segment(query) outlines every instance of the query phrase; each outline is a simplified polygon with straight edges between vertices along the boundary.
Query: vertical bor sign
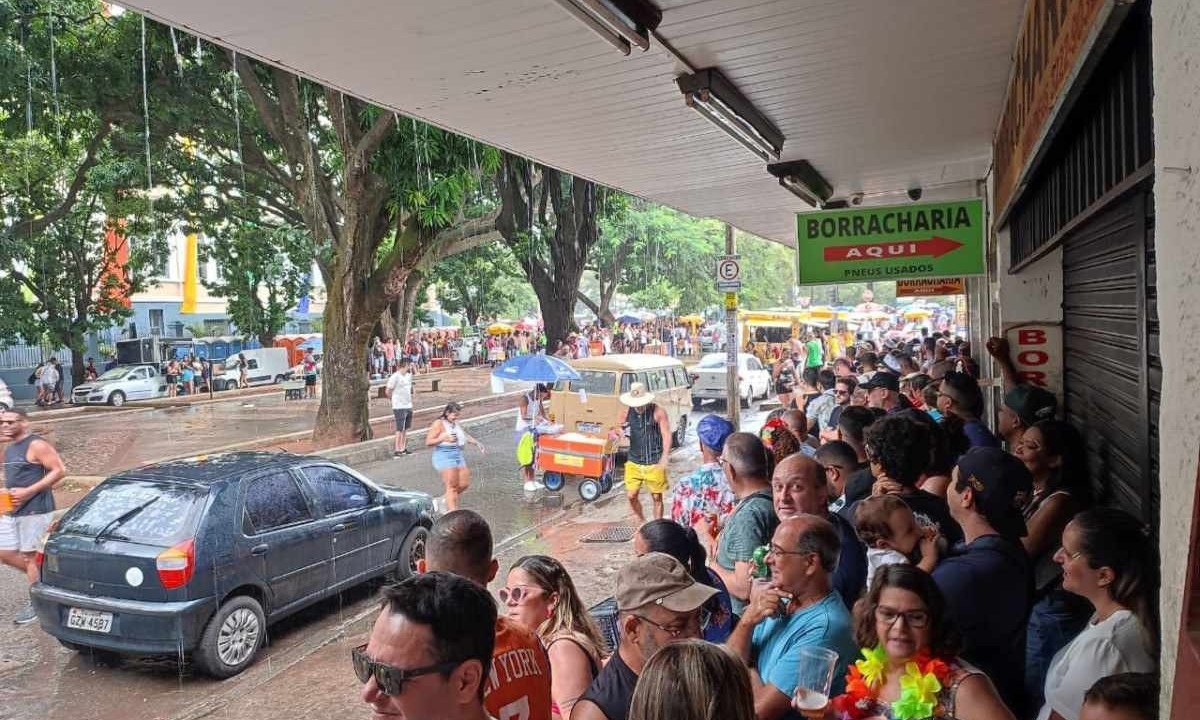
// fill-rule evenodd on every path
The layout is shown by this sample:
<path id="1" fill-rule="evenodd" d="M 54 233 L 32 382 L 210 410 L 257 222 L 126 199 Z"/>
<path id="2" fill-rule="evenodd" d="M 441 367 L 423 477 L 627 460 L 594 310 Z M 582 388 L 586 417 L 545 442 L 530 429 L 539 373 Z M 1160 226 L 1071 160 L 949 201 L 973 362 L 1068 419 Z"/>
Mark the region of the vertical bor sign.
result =
<path id="1" fill-rule="evenodd" d="M 971 276 L 984 274 L 985 225 L 981 198 L 955 202 L 924 203 L 803 213 L 797 214 L 797 257 L 799 285 L 870 281 Z"/>

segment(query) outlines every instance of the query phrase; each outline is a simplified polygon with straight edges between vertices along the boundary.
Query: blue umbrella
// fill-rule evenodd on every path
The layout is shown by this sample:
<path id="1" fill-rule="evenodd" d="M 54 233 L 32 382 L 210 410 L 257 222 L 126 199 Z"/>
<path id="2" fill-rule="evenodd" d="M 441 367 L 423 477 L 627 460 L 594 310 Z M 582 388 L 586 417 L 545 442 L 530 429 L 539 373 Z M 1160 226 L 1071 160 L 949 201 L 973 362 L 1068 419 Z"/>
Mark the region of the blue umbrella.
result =
<path id="1" fill-rule="evenodd" d="M 492 371 L 492 375 L 507 381 L 517 381 L 541 383 L 553 383 L 559 380 L 575 380 L 580 379 L 580 375 L 564 361 L 552 356 L 547 356 L 543 354 L 534 354 L 515 357 L 504 362 Z"/>
<path id="2" fill-rule="evenodd" d="M 630 315 L 624 315 L 617 318 L 617 322 L 624 324 L 641 324 L 642 320 L 636 316 Z"/>

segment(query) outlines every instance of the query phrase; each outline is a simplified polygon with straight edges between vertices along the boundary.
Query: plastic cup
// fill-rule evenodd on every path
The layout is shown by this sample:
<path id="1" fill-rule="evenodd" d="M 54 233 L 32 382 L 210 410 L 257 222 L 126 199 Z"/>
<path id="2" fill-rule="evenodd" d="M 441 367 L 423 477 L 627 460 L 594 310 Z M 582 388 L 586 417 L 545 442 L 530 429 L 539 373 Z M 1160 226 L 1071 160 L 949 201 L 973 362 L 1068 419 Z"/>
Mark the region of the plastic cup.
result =
<path id="1" fill-rule="evenodd" d="M 14 509 L 14 504 L 11 495 L 7 489 L 0 489 L 0 515 L 4 515 L 12 513 Z"/>
<path id="2" fill-rule="evenodd" d="M 839 657 L 837 652 L 819 646 L 806 646 L 799 649 L 799 670 L 797 684 L 792 706 L 797 710 L 811 717 L 820 715 L 828 704 L 833 675 Z"/>

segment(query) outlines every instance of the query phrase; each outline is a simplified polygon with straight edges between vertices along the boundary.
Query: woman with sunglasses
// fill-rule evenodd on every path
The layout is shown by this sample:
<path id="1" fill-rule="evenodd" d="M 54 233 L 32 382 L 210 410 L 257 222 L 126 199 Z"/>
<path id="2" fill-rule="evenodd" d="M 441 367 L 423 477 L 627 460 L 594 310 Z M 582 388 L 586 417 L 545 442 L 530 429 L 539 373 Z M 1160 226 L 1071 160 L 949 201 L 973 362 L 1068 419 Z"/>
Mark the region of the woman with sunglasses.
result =
<path id="1" fill-rule="evenodd" d="M 1085 627 L 1050 663 L 1045 683 L 1045 702 L 1037 720 L 1077 720 L 1085 694 L 1096 679 L 1124 672 L 1154 672 L 1156 665 L 1156 626 L 1151 600 L 1158 561 L 1141 523 L 1126 511 L 1110 508 L 1096 508 L 1080 513 L 1067 524 L 1054 559 L 1062 568 L 1062 588 L 1087 600 L 1095 610 Z"/>
<path id="2" fill-rule="evenodd" d="M 590 685 L 602 666 L 604 644 L 600 631 L 584 607 L 571 578 L 560 562 L 548 556 L 535 555 L 519 558 L 509 571 L 506 585 L 498 594 L 508 617 L 537 632 L 547 649 L 551 666 L 552 715 L 557 718 L 568 718 L 574 705 Z"/>
<path id="3" fill-rule="evenodd" d="M 1004 704 L 987 676 L 955 657 L 960 648 L 959 637 L 948 616 L 944 598 L 930 576 L 912 565 L 889 565 L 879 569 L 867 594 L 856 603 L 854 611 L 855 639 L 862 648 L 859 660 L 851 665 L 846 678 L 846 692 L 833 699 L 822 717 L 875 718 L 886 720 L 940 718 L 963 720 L 1013 720 L 1013 715 Z"/>
<path id="4" fill-rule="evenodd" d="M 445 489 L 444 497 L 434 499 L 435 509 L 439 511 L 451 511 L 459 509 L 459 496 L 470 487 L 470 472 L 466 464 L 463 448 L 468 443 L 474 444 L 483 455 L 486 451 L 482 443 L 468 434 L 458 421 L 463 407 L 458 402 L 449 402 L 440 417 L 433 422 L 426 434 L 425 446 L 434 448 L 432 459 L 433 467 L 440 473 Z"/>

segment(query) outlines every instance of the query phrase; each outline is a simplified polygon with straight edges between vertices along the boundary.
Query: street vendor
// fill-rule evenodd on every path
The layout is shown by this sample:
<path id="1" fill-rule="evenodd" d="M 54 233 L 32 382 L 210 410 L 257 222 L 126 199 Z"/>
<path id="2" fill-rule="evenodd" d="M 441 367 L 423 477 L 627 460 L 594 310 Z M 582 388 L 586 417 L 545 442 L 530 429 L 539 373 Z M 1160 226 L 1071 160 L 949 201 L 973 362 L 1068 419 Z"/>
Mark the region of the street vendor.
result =
<path id="1" fill-rule="evenodd" d="M 619 400 L 624 407 L 618 420 L 619 426 L 626 427 L 629 438 L 629 448 L 624 473 L 627 496 L 630 506 L 640 526 L 646 521 L 639 498 L 640 488 L 644 482 L 651 496 L 655 520 L 664 516 L 664 504 L 663 497 L 668 487 L 667 471 L 671 441 L 670 423 L 666 412 L 654 402 L 655 398 L 642 383 L 632 383 L 629 391 L 620 395 Z"/>
<path id="2" fill-rule="evenodd" d="M 534 431 L 541 424 L 548 423 L 543 402 L 549 397 L 549 385 L 539 383 L 532 390 L 521 395 L 519 401 L 518 415 L 515 428 L 517 440 L 516 458 L 523 478 L 525 491 L 531 492 L 540 488 L 541 484 L 535 481 L 534 465 L 535 459 L 535 444 Z"/>

